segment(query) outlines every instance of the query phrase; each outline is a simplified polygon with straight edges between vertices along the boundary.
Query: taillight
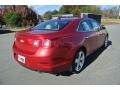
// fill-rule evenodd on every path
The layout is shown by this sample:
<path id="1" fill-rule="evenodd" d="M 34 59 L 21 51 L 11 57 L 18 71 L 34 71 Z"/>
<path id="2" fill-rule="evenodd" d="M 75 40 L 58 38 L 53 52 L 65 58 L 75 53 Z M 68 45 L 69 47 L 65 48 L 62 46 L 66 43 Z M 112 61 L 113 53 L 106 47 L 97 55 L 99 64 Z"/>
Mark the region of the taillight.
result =
<path id="1" fill-rule="evenodd" d="M 14 41 L 16 41 L 16 34 L 15 32 Z"/>
<path id="2" fill-rule="evenodd" d="M 16 37 L 14 37 L 14 41 L 16 41 Z"/>
<path id="3" fill-rule="evenodd" d="M 33 44 L 35 47 L 39 47 L 40 45 L 40 40 L 35 40 L 34 39 Z"/>
<path id="4" fill-rule="evenodd" d="M 37 47 L 42 46 L 43 48 L 47 48 L 51 47 L 51 40 L 47 39 L 43 39 L 45 40 L 33 40 L 33 46 Z"/>
<path id="5" fill-rule="evenodd" d="M 51 40 L 47 39 L 46 39 L 42 41 L 42 45 L 44 48 L 48 48 L 51 47 Z"/>

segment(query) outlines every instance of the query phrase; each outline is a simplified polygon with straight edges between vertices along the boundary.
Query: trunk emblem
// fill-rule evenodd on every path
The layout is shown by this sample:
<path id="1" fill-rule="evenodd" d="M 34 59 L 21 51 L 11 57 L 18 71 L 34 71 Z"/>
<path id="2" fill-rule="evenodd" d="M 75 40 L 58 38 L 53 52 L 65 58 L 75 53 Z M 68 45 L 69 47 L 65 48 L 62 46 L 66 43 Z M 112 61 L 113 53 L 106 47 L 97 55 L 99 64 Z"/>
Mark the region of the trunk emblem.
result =
<path id="1" fill-rule="evenodd" d="M 25 40 L 21 40 L 19 41 L 23 43 L 24 41 Z"/>

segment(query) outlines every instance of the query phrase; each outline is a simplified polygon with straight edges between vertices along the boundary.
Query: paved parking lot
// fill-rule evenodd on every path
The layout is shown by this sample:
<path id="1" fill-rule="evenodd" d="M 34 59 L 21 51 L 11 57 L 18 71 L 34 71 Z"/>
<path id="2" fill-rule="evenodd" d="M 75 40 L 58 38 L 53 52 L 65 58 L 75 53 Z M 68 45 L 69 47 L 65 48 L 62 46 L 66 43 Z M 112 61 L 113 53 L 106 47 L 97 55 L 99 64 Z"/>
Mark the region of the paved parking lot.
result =
<path id="1" fill-rule="evenodd" d="M 110 37 L 110 41 L 108 48 L 104 50 L 102 49 L 100 49 L 89 57 L 88 58 L 89 61 L 86 64 L 85 68 L 82 72 L 78 74 L 74 74 L 70 75 L 65 74 L 58 76 L 52 74 L 46 73 L 42 73 L 35 71 L 30 70 L 25 68 L 20 65 L 13 59 L 12 50 L 12 46 L 14 39 L 14 33 L 4 34 L 0 34 L 0 84 L 15 84 L 19 85 L 30 84 L 46 84 L 44 85 L 53 84 L 91 84 L 103 84 L 120 84 L 120 24 L 115 24 L 117 25 L 107 25 L 107 27 Z"/>

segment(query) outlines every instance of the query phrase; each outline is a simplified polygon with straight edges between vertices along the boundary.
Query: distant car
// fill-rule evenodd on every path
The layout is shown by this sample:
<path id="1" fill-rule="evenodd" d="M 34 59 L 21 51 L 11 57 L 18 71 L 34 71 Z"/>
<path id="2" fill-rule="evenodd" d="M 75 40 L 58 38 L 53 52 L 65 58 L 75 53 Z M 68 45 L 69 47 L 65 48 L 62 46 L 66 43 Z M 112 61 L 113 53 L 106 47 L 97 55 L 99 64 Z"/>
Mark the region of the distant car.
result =
<path id="1" fill-rule="evenodd" d="M 65 19 L 60 19 L 50 20 L 43 22 L 39 24 L 34 27 L 24 31 L 18 32 L 15 35 L 15 40 L 13 46 L 13 50 L 14 58 L 22 65 L 31 69 L 38 70 L 46 72 L 55 73 L 66 71 L 70 71 L 75 73 L 79 73 L 82 69 L 87 56 L 89 55 L 102 46 L 107 47 L 108 43 L 108 34 L 104 26 L 99 25 L 95 20 L 88 18 L 75 18 L 67 19 L 63 18 Z"/>

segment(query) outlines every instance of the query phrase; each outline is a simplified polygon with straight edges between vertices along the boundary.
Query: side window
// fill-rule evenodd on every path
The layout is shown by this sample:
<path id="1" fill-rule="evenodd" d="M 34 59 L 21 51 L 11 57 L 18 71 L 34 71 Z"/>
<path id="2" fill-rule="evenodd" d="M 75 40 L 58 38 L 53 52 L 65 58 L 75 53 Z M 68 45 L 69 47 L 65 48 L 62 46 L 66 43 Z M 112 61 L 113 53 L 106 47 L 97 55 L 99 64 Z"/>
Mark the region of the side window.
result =
<path id="1" fill-rule="evenodd" d="M 99 25 L 96 21 L 92 20 L 91 22 L 93 29 L 93 30 L 97 31 L 99 29 Z"/>
<path id="2" fill-rule="evenodd" d="M 78 29 L 78 31 L 90 31 L 91 29 L 91 28 L 88 22 L 86 21 L 84 21 L 80 23 Z"/>

